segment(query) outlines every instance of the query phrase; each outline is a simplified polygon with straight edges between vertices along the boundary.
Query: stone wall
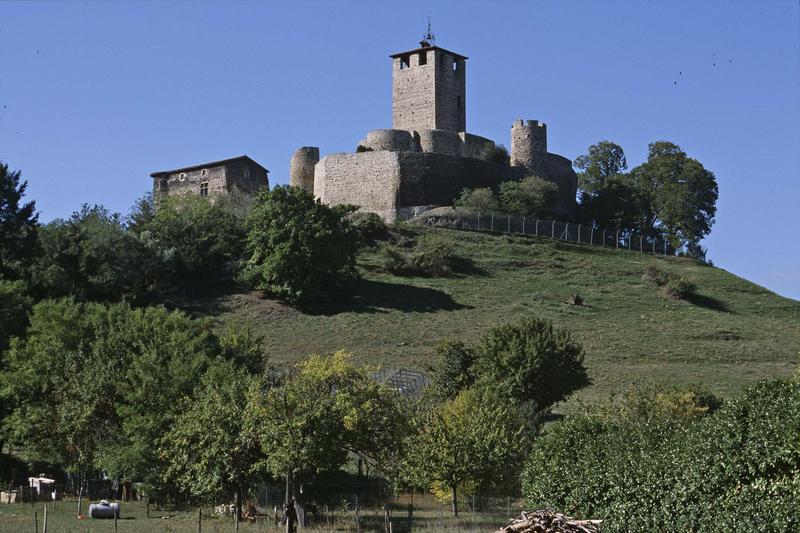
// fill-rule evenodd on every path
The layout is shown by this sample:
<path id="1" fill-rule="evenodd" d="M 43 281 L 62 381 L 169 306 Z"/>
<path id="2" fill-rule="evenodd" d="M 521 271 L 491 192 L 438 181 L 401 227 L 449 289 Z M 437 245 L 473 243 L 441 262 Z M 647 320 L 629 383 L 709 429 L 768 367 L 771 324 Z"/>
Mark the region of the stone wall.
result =
<path id="1" fill-rule="evenodd" d="M 244 160 L 240 160 L 212 166 L 205 168 L 191 168 L 170 173 L 165 176 L 153 177 L 153 190 L 154 196 L 163 196 L 183 194 L 194 194 L 212 197 L 219 194 L 228 194 L 235 189 L 246 194 L 256 194 L 261 188 L 268 187 L 268 177 L 260 167 Z"/>
<path id="2" fill-rule="evenodd" d="M 521 177 L 520 169 L 492 163 L 477 159 L 435 153 L 389 152 L 384 151 L 349 154 L 332 154 L 325 157 L 315 166 L 315 196 L 325 203 L 333 205 L 343 203 L 359 205 L 363 210 L 377 213 L 387 221 L 393 221 L 409 207 L 424 205 L 451 205 L 464 188 L 485 187 L 497 188 L 500 182 Z"/>
<path id="3" fill-rule="evenodd" d="M 463 58 L 454 56 L 440 49 L 433 48 L 415 51 L 393 59 L 392 94 L 392 125 L 393 129 L 418 130 L 416 131 L 440 129 L 458 132 L 466 130 L 466 93 L 465 89 L 466 63 Z M 419 58 L 424 57 L 424 64 Z"/>
<path id="4" fill-rule="evenodd" d="M 463 142 L 459 134 L 453 131 L 441 130 L 421 130 L 417 132 L 418 136 L 420 151 L 424 152 L 445 154 L 450 155 L 463 155 Z"/>
<path id="5" fill-rule="evenodd" d="M 394 129 L 381 129 L 368 132 L 367 137 L 360 143 L 364 147 L 374 151 L 417 151 L 416 143 L 411 132 L 406 130 Z"/>
<path id="6" fill-rule="evenodd" d="M 462 149 L 462 155 L 465 157 L 481 158 L 488 145 L 494 148 L 496 144 L 492 140 L 479 136 L 467 133 L 462 131 L 458 134 L 461 138 L 463 144 Z"/>
<path id="7" fill-rule="evenodd" d="M 525 167 L 530 174 L 539 176 L 544 178 L 547 171 L 546 157 L 547 151 L 547 134 L 546 125 L 535 120 L 529 120 L 526 125 L 521 119 L 512 124 L 511 135 L 511 165 Z"/>
<path id="8" fill-rule="evenodd" d="M 314 183 L 314 168 L 320 157 L 319 148 L 306 146 L 296 150 L 292 156 L 290 163 L 290 186 L 299 187 L 309 192 L 313 193 Z"/>

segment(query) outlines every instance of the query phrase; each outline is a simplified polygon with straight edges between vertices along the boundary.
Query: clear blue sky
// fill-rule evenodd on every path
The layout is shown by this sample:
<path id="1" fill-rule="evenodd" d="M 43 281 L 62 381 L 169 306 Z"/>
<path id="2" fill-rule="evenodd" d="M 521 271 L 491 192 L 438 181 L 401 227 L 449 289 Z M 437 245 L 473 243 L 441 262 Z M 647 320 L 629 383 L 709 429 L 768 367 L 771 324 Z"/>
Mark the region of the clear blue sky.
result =
<path id="1" fill-rule="evenodd" d="M 797 1 L 573 2 L 430 2 L 136 2 L 132 3 L 0 2 L 0 159 L 23 171 L 44 221 L 67 216 L 83 203 L 100 203 L 123 214 L 151 185 L 150 172 L 247 153 L 271 170 L 271 183 L 286 183 L 291 152 L 301 145 L 319 145 L 323 153 L 353 150 L 366 131 L 391 126 L 389 54 L 415 47 L 424 30 L 426 12 L 431 11 L 438 44 L 468 56 L 467 129 L 507 145 L 513 119 L 543 119 L 548 125 L 550 150 L 574 159 L 591 144 L 607 138 L 623 145 L 631 167 L 643 161 L 649 141 L 670 139 L 717 174 L 720 190 L 717 221 L 706 244 L 716 265 L 790 297 L 800 299 L 800 14 Z"/>

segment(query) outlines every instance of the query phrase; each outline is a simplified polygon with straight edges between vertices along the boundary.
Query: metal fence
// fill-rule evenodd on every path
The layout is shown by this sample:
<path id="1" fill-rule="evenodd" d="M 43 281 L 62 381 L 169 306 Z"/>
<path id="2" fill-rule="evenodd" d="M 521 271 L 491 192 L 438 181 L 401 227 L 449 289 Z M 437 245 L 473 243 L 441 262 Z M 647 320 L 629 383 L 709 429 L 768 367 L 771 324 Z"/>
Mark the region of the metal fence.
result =
<path id="1" fill-rule="evenodd" d="M 658 255 L 674 255 L 674 249 L 664 236 L 645 235 L 631 230 L 611 228 L 603 228 L 596 225 L 575 223 L 548 219 L 492 213 L 488 214 L 460 212 L 428 217 L 425 221 L 426 225 L 464 230 L 540 236 L 548 237 L 557 240 Z"/>

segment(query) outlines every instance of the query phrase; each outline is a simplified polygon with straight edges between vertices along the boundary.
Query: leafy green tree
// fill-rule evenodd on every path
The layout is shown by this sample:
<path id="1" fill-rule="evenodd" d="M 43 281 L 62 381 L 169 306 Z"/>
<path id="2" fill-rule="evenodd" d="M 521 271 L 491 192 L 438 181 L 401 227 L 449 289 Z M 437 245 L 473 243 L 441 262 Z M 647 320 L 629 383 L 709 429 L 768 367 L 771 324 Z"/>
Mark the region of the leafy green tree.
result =
<path id="1" fill-rule="evenodd" d="M 21 181 L 21 171 L 10 171 L 6 163 L 0 162 L 0 276 L 9 279 L 17 279 L 25 276 L 28 268 L 35 257 L 37 249 L 37 239 L 38 215 L 35 210 L 35 201 L 24 203 L 22 199 L 27 187 L 27 181 Z"/>
<path id="2" fill-rule="evenodd" d="M 266 456 L 262 466 L 267 472 L 278 478 L 286 478 L 298 508 L 298 515 L 302 525 L 304 512 L 301 486 L 321 473 L 335 471 L 346 462 L 349 453 L 357 454 L 380 467 L 386 457 L 395 456 L 405 431 L 406 419 L 397 393 L 372 379 L 365 368 L 352 365 L 347 353 L 339 352 L 330 357 L 313 356 L 299 366 L 297 373 L 280 386 L 251 394 L 247 411 L 251 426 Z"/>
<path id="3" fill-rule="evenodd" d="M 507 213 L 522 216 L 533 216 L 544 218 L 550 216 L 552 207 L 556 201 L 559 193 L 558 185 L 535 176 L 529 176 L 520 181 L 505 181 L 500 186 L 500 199 L 503 211 Z"/>
<path id="4" fill-rule="evenodd" d="M 242 496 L 246 495 L 258 477 L 257 464 L 264 459 L 257 440 L 248 428 L 242 411 L 247 401 L 249 389 L 256 384 L 256 379 L 245 371 L 229 363 L 214 365 L 208 370 L 191 398 L 186 398 L 182 403 L 182 408 L 174 423 L 160 442 L 161 455 L 167 457 L 167 467 L 163 473 L 163 479 L 187 488 L 190 493 L 201 498 L 211 498 L 223 495 L 234 495 L 236 516 L 241 517 Z"/>
<path id="5" fill-rule="evenodd" d="M 2 401 L 13 402 L 13 411 L 4 422 L 4 432 L 13 443 L 25 448 L 32 457 L 59 464 L 82 475 L 99 468 L 119 480 L 135 480 L 157 486 L 165 461 L 152 444 L 172 426 L 180 408 L 180 400 L 191 394 L 200 378 L 212 361 L 222 359 L 220 343 L 207 322 L 193 320 L 184 314 L 159 307 L 133 309 L 127 304 L 76 303 L 72 298 L 57 301 L 47 300 L 34 305 L 26 339 L 15 339 L 8 353 L 8 366 L 3 376 Z"/>
<path id="6" fill-rule="evenodd" d="M 8 348 L 11 337 L 24 335 L 28 322 L 28 314 L 33 304 L 33 298 L 28 294 L 26 284 L 22 280 L 11 281 L 0 279 L 0 355 Z M 0 364 L 0 370 L 2 370 L 2 364 Z"/>
<path id="7" fill-rule="evenodd" d="M 318 300 L 330 288 L 356 276 L 355 259 L 360 239 L 357 231 L 345 219 L 348 210 L 338 210 L 322 204 L 306 191 L 297 187 L 280 186 L 258 194 L 249 218 L 248 248 L 251 255 L 244 268 L 243 279 L 256 288 L 294 303 L 309 303 Z"/>
<path id="8" fill-rule="evenodd" d="M 491 142 L 487 142 L 480 155 L 480 159 L 494 163 L 508 166 L 510 163 L 510 159 L 508 151 L 505 146 L 501 144 L 497 145 Z"/>
<path id="9" fill-rule="evenodd" d="M 490 330 L 481 340 L 476 349 L 477 358 L 475 370 L 479 383 L 496 390 L 502 396 L 520 404 L 529 404 L 534 413 L 540 413 L 590 383 L 583 361 L 584 357 L 582 346 L 574 340 L 567 330 L 555 328 L 551 322 L 531 316 L 513 324 L 503 325 Z"/>
<path id="10" fill-rule="evenodd" d="M 496 212 L 499 207 L 499 203 L 493 192 L 490 188 L 478 188 L 474 189 L 464 189 L 454 204 L 457 209 L 461 209 L 469 213 L 474 214 L 482 213 L 485 214 Z"/>
<path id="11" fill-rule="evenodd" d="M 444 400 L 452 400 L 463 390 L 473 385 L 475 381 L 474 367 L 476 356 L 473 349 L 461 341 L 443 341 L 435 347 L 434 356 L 437 364 L 432 368 L 431 388 L 437 398 Z"/>
<path id="12" fill-rule="evenodd" d="M 158 275 L 161 284 L 169 287 L 182 286 L 193 289 L 224 276 L 244 254 L 245 228 L 242 222 L 225 202 L 212 202 L 204 198 L 193 195 L 179 195 L 160 199 L 153 218 L 143 224 L 138 234 L 140 239 L 156 256 L 160 268 Z"/>
<path id="13" fill-rule="evenodd" d="M 484 491 L 510 482 L 515 474 L 509 466 L 517 463 L 526 447 L 525 432 L 515 409 L 501 398 L 494 395 L 487 389 L 467 389 L 462 391 L 453 399 L 423 411 L 416 417 L 413 432 L 407 444 L 408 456 L 407 460 L 417 479 L 431 488 L 443 487 L 449 489 L 453 515 L 458 517 L 458 495 L 460 489 L 465 488 L 475 491 Z"/>
<path id="14" fill-rule="evenodd" d="M 589 147 L 587 153 L 576 158 L 573 165 L 581 171 L 578 175 L 578 184 L 582 195 L 593 196 L 606 189 L 610 178 L 622 174 L 627 168 L 627 163 L 624 153 L 623 148 L 619 145 L 610 141 L 604 140 Z"/>
<path id="15" fill-rule="evenodd" d="M 644 214 L 650 211 L 649 204 L 636 186 L 629 174 L 617 174 L 606 178 L 603 187 L 595 190 L 590 194 L 581 194 L 580 215 L 582 220 L 588 223 L 594 223 L 605 228 L 636 229 L 642 230 L 641 224 L 643 219 L 648 219 Z"/>
<path id="16" fill-rule="evenodd" d="M 81 301 L 113 301 L 125 298 L 134 301 L 142 301 L 147 299 L 149 288 L 147 271 L 151 265 L 149 252 L 134 235 L 126 230 L 119 216 L 100 206 L 84 205 L 80 211 L 76 212 L 66 221 L 57 220 L 42 227 L 40 231 L 40 243 L 42 251 L 34 271 L 34 283 L 40 293 L 48 297 L 72 296 Z"/>
<path id="17" fill-rule="evenodd" d="M 709 233 L 714 220 L 718 195 L 718 188 L 714 174 L 704 168 L 700 162 L 687 156 L 685 152 L 676 144 L 664 141 L 650 143 L 647 162 L 631 170 L 631 179 L 648 206 L 641 214 L 640 228 L 667 234 L 671 238 L 673 247 L 678 248 L 689 245 L 695 245 Z"/>

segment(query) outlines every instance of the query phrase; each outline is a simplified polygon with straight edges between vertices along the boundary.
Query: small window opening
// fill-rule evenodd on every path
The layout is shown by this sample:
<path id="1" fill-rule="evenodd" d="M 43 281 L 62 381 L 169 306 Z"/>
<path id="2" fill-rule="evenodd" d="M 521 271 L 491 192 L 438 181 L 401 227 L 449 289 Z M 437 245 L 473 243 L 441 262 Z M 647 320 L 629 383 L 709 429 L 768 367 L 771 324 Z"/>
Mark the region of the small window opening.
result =
<path id="1" fill-rule="evenodd" d="M 184 173 L 180 173 L 179 176 L 179 181 L 185 181 L 186 177 L 186 174 Z"/>
<path id="2" fill-rule="evenodd" d="M 201 176 L 207 176 L 208 174 L 208 169 L 202 169 L 201 172 Z"/>
<path id="3" fill-rule="evenodd" d="M 400 61 L 400 69 L 405 69 L 409 67 L 410 63 L 410 57 L 408 56 L 401 56 Z"/>
<path id="4" fill-rule="evenodd" d="M 208 182 L 202 182 L 200 185 L 200 196 L 203 197 L 207 197 L 208 195 Z"/>
<path id="5" fill-rule="evenodd" d="M 426 65 L 427 63 L 427 51 L 423 51 L 419 53 L 419 65 Z"/>
<path id="6" fill-rule="evenodd" d="M 250 170 L 249 168 L 245 168 L 243 171 L 243 177 L 245 178 L 249 178 L 250 176 Z"/>
<path id="7" fill-rule="evenodd" d="M 458 61 L 456 60 L 454 60 L 452 65 L 453 71 L 458 71 Z"/>

